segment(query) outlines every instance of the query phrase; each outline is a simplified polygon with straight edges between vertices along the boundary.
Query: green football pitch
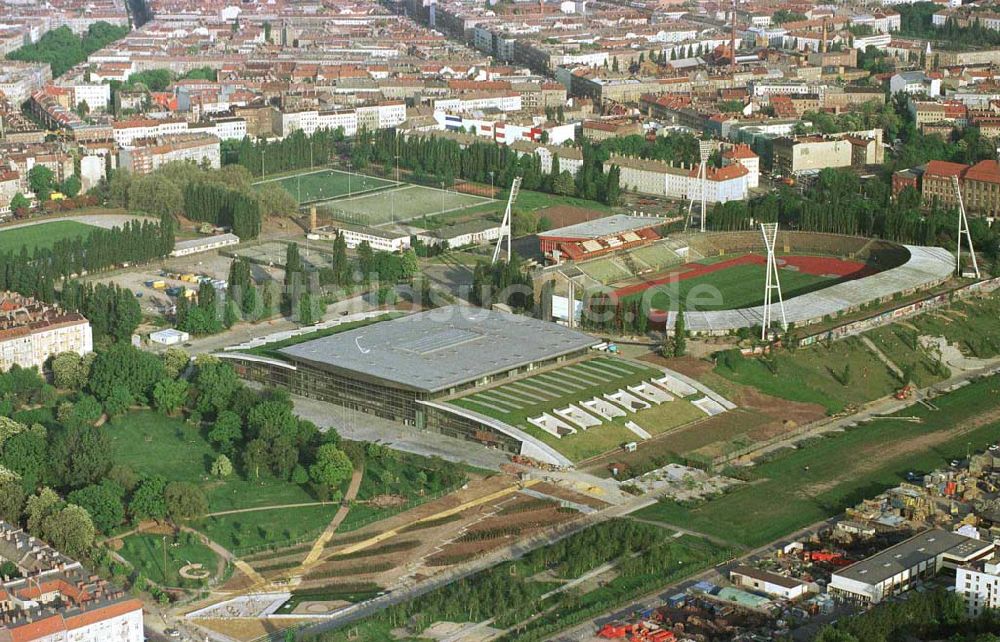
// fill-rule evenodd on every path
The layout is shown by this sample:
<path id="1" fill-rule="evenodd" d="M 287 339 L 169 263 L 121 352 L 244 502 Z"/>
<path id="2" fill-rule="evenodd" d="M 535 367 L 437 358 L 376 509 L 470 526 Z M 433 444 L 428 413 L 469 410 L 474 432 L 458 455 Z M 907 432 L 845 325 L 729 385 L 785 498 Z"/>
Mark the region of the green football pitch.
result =
<path id="1" fill-rule="evenodd" d="M 36 248 L 50 248 L 58 241 L 78 237 L 86 238 L 96 227 L 90 225 L 68 220 L 42 223 L 9 229 L 0 229 L 0 252 L 20 252 L 22 246 L 26 246 L 29 252 L 33 252 Z"/>
<path id="2" fill-rule="evenodd" d="M 625 301 L 645 296 L 651 308 L 661 310 L 678 310 L 678 303 L 682 303 L 686 309 L 706 311 L 737 309 L 762 305 L 766 274 L 765 265 L 737 265 L 727 269 L 669 283 L 655 285 L 646 291 L 626 296 Z M 841 279 L 835 277 L 819 276 L 781 268 L 779 275 L 782 293 L 784 300 L 833 285 Z"/>
<path id="3" fill-rule="evenodd" d="M 499 208 L 498 202 L 479 196 L 417 185 L 407 184 L 395 188 L 376 191 L 358 196 L 341 198 L 322 205 L 322 212 L 330 217 L 352 224 L 373 226 L 406 221 L 421 217 L 456 212 L 473 207 L 495 205 Z"/>
<path id="4" fill-rule="evenodd" d="M 300 205 L 349 196 L 386 188 L 397 184 L 393 181 L 329 169 L 322 169 L 274 179 L 269 179 L 256 183 L 257 187 L 276 183 L 294 196 Z"/>

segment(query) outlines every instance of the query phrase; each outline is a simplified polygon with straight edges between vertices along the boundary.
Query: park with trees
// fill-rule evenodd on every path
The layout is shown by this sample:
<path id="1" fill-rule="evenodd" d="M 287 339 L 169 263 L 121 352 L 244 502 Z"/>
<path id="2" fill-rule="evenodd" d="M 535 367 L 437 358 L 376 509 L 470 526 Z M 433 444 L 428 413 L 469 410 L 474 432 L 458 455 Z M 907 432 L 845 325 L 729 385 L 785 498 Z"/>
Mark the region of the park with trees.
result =
<path id="1" fill-rule="evenodd" d="M 144 589 L 199 588 L 208 581 L 181 582 L 171 556 L 166 570 L 159 554 L 151 554 L 146 529 L 189 527 L 199 534 L 193 539 L 175 531 L 171 538 L 197 558 L 209 537 L 235 554 L 264 547 L 279 548 L 315 538 L 331 520 L 355 470 L 368 469 L 373 476 L 370 487 L 383 489 L 386 476 L 378 471 L 392 469 L 390 491 L 414 499 L 458 486 L 466 480 L 462 471 L 419 456 L 389 457 L 382 449 L 342 440 L 334 429 L 324 430 L 296 415 L 287 392 L 271 389 L 262 391 L 247 389 L 227 363 L 205 355 L 193 361 L 178 347 L 158 355 L 138 350 L 125 341 L 116 341 L 91 354 L 61 353 L 51 359 L 52 383 L 47 383 L 35 369 L 14 368 L 0 375 L 0 518 L 23 527 L 101 572 Z M 380 513 L 366 506 L 357 519 L 376 520 Z M 237 516 L 215 517 L 214 512 L 253 509 Z M 215 578 L 215 555 L 205 560 Z"/>

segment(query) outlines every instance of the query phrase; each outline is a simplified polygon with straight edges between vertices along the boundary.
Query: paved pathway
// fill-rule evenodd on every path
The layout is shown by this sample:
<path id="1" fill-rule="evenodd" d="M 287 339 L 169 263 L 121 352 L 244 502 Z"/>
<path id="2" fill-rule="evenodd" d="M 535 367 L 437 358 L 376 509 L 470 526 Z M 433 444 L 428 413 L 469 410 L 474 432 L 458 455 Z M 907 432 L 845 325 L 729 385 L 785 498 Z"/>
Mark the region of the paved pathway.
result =
<path id="1" fill-rule="evenodd" d="M 350 502 L 356 498 L 364 475 L 364 469 L 363 465 L 353 471 L 352 477 L 340 508 L 328 526 L 314 544 L 310 552 L 303 561 L 300 569 L 303 576 L 307 569 L 319 561 L 325 546 L 332 538 L 338 528 L 350 511 Z"/>
<path id="2" fill-rule="evenodd" d="M 305 507 L 320 506 L 333 504 L 335 502 L 321 501 L 312 502 L 272 505 L 214 512 L 205 514 L 204 517 L 213 517 L 236 514 L 263 511 L 285 509 Z"/>
<path id="3" fill-rule="evenodd" d="M 887 356 L 871 339 L 864 335 L 860 335 L 863 343 L 870 351 L 892 371 L 897 378 L 902 379 L 903 375 L 903 372 L 900 367 Z"/>

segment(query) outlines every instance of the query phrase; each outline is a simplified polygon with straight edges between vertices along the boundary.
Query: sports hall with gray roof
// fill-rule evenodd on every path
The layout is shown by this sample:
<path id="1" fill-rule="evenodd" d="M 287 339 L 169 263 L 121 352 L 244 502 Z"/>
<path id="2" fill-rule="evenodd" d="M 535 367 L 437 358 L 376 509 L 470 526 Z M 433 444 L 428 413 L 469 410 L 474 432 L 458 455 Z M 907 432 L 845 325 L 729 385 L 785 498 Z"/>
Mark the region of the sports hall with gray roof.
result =
<path id="1" fill-rule="evenodd" d="M 401 317 L 280 349 L 284 358 L 320 369 L 401 388 L 428 393 L 437 393 L 500 373 L 584 351 L 600 342 L 588 335 L 556 324 L 505 312 L 455 305 Z"/>

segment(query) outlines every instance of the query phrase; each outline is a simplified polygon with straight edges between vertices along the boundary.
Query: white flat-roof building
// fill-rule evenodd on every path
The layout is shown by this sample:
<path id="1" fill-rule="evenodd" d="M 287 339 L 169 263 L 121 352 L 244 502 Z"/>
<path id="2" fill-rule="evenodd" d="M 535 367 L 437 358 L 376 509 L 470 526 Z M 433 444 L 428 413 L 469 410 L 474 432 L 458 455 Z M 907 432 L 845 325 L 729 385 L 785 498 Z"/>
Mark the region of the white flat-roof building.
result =
<path id="1" fill-rule="evenodd" d="M 738 566 L 730 571 L 730 580 L 739 587 L 790 600 L 799 598 L 809 592 L 809 585 L 800 580 L 747 566 Z"/>
<path id="2" fill-rule="evenodd" d="M 220 248 L 239 244 L 240 240 L 239 237 L 231 233 L 226 233 L 209 237 L 179 241 L 175 243 L 174 249 L 170 255 L 176 257 L 189 255 L 218 249 Z"/>
<path id="3" fill-rule="evenodd" d="M 172 328 L 166 329 L 150 333 L 149 338 L 151 342 L 163 345 L 174 345 L 188 341 L 190 337 L 189 333 Z"/>

